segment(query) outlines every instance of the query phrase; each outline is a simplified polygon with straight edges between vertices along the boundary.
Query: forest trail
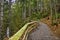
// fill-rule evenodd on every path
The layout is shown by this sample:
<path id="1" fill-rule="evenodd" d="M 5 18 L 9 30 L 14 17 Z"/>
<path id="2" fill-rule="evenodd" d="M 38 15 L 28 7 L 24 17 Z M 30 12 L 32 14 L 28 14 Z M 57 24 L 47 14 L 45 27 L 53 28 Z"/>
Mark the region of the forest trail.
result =
<path id="1" fill-rule="evenodd" d="M 54 35 L 51 31 L 49 27 L 45 24 L 41 22 L 40 24 L 39 22 L 39 26 L 35 29 L 35 31 L 29 34 L 28 39 L 29 40 L 60 40 L 58 37 L 54 36 Z"/>

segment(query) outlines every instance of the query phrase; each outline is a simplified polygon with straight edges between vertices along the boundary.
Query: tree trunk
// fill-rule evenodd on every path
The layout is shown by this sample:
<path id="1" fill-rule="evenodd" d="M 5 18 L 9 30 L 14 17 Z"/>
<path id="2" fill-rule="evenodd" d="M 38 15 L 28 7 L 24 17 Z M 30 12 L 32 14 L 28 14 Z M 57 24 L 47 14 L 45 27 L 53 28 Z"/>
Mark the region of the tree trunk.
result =
<path id="1" fill-rule="evenodd" d="M 29 2 L 29 18 L 31 15 L 31 4 L 30 6 L 31 0 Z"/>
<path id="2" fill-rule="evenodd" d="M 56 19 L 55 19 L 57 23 L 57 17 L 58 17 L 56 9 L 56 4 L 57 0 L 54 0 L 55 5 L 54 3 L 55 15 Z"/>
<path id="3" fill-rule="evenodd" d="M 51 19 L 52 24 L 53 24 L 53 20 L 52 16 L 53 12 L 52 11 L 52 7 L 51 0 L 50 1 L 50 7 Z"/>
<path id="4" fill-rule="evenodd" d="M 3 23 L 3 6 L 4 0 L 0 0 L 0 40 L 2 40 L 2 29 L 3 25 L 2 27 Z"/>
<path id="5" fill-rule="evenodd" d="M 12 10 L 11 12 L 11 6 L 12 2 L 11 1 L 13 0 L 9 0 L 8 2 L 9 6 L 7 7 L 9 7 L 8 11 L 9 9 L 8 17 L 7 24 L 8 22 L 7 30 L 6 28 L 7 33 L 8 34 L 6 34 L 9 39 L 9 37 L 10 33 L 9 35 L 10 31 L 10 27 L 11 23 L 11 14 Z"/>
<path id="6" fill-rule="evenodd" d="M 26 18 L 26 1 L 23 2 L 22 13 L 22 19 L 25 20 Z"/>

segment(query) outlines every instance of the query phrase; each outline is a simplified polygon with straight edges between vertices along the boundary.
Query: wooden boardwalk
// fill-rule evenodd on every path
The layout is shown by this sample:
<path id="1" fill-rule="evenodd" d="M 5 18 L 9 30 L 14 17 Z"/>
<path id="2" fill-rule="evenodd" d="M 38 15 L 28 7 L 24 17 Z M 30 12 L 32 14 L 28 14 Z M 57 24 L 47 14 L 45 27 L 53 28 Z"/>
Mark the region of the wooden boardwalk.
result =
<path id="1" fill-rule="evenodd" d="M 51 31 L 46 24 L 43 23 L 39 23 L 39 25 L 35 30 L 35 31 L 29 34 L 28 39 L 29 40 L 60 40 L 58 37 L 54 36 L 54 35 Z"/>

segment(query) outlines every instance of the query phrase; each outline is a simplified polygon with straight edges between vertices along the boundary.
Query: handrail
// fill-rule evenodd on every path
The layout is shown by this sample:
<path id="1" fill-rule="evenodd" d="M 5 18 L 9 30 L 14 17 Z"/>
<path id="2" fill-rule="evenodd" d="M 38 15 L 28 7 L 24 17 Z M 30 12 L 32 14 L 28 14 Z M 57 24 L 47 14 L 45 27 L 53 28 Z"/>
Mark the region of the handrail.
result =
<path id="1" fill-rule="evenodd" d="M 31 25 L 27 28 L 23 37 L 21 40 L 27 40 L 28 34 L 38 26 L 38 23 L 35 23 Z"/>
<path id="2" fill-rule="evenodd" d="M 21 29 L 10 38 L 8 39 L 11 40 L 19 40 L 20 37 L 21 39 L 21 37 L 26 30 L 29 24 L 30 25 L 36 23 L 37 23 L 37 21 L 33 21 L 33 22 L 28 23 L 24 25 Z"/>

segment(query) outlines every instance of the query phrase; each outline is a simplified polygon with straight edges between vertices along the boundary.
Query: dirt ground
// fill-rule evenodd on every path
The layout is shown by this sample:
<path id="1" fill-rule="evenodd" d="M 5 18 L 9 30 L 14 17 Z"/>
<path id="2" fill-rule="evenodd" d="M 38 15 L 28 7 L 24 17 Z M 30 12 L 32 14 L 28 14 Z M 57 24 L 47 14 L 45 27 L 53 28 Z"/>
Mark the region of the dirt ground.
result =
<path id="1" fill-rule="evenodd" d="M 59 26 L 53 25 L 55 26 L 51 26 L 51 19 L 50 21 L 51 18 L 48 19 L 48 17 L 41 19 L 41 22 L 46 23 L 54 34 L 59 37 L 60 37 L 60 24 L 57 25 Z M 58 23 L 60 20 L 59 18 Z"/>

